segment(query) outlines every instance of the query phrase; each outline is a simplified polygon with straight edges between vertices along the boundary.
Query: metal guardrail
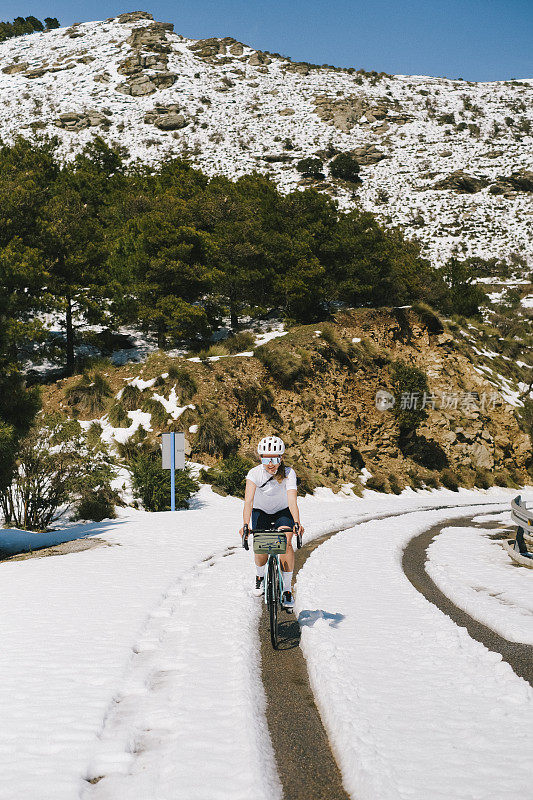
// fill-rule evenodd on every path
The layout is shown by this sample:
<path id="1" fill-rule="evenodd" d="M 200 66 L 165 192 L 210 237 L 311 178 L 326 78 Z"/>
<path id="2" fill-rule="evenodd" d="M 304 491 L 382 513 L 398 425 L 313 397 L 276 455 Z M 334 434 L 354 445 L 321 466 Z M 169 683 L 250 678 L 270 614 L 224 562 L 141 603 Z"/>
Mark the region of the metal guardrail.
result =
<path id="1" fill-rule="evenodd" d="M 527 508 L 526 503 L 521 501 L 521 496 L 518 496 L 511 501 L 511 516 L 512 520 L 517 526 L 516 538 L 507 542 L 505 548 L 511 556 L 516 562 L 526 566 L 533 566 L 533 553 L 530 553 L 527 547 L 525 536 L 529 542 L 533 533 L 533 508 Z"/>
<path id="2" fill-rule="evenodd" d="M 511 516 L 513 521 L 517 526 L 521 527 L 527 531 L 533 531 L 533 508 L 528 509 L 525 502 L 521 502 L 521 496 L 519 495 L 511 501 Z"/>

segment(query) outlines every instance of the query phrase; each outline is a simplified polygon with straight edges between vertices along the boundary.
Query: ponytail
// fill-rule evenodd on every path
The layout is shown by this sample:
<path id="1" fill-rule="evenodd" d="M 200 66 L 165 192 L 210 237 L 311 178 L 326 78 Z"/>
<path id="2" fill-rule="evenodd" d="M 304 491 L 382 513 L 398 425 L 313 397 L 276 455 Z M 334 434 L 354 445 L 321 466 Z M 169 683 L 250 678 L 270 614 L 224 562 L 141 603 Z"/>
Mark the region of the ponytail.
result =
<path id="1" fill-rule="evenodd" d="M 282 456 L 282 458 L 277 471 L 273 477 L 280 483 L 281 483 L 288 474 L 288 470 Z"/>

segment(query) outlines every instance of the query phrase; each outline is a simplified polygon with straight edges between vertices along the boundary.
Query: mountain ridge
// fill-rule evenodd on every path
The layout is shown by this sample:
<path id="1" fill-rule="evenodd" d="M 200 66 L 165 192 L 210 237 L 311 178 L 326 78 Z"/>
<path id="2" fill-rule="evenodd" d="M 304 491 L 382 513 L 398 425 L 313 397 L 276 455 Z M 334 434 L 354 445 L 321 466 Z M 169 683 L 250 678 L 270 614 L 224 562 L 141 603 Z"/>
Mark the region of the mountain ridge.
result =
<path id="1" fill-rule="evenodd" d="M 312 186 L 333 196 L 343 210 L 359 204 L 387 225 L 398 225 L 421 242 L 424 255 L 440 264 L 452 254 L 520 261 L 528 267 L 533 239 L 531 192 L 533 188 L 532 160 L 533 80 L 478 83 L 424 76 L 398 76 L 296 62 L 278 54 L 258 51 L 230 37 L 193 40 L 174 33 L 172 23 L 157 22 L 146 12 L 131 12 L 101 21 L 84 23 L 0 42 L 0 138 L 10 142 L 16 135 L 57 134 L 62 155 L 69 159 L 96 135 L 127 147 L 131 156 L 153 164 L 170 155 L 185 155 L 208 175 L 221 173 L 233 178 L 254 170 L 271 175 L 283 192 Z M 337 152 L 351 152 L 360 165 L 361 183 L 352 184 L 332 177 L 327 164 Z M 296 168 L 300 159 L 319 157 L 324 165 L 321 175 L 302 175 Z"/>

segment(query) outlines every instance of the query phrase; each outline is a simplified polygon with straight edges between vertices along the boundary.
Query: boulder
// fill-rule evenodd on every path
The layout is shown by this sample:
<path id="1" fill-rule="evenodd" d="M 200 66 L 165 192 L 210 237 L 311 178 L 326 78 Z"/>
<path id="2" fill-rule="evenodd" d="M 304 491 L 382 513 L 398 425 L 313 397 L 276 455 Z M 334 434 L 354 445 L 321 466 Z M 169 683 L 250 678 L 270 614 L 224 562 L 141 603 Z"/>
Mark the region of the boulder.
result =
<path id="1" fill-rule="evenodd" d="M 160 72 L 150 76 L 150 80 L 157 88 L 161 89 L 168 88 L 174 84 L 177 79 L 177 75 L 173 73 L 167 72 Z"/>
<path id="2" fill-rule="evenodd" d="M 435 184 L 433 188 L 438 189 L 448 189 L 458 193 L 466 193 L 471 194 L 479 191 L 488 185 L 488 181 L 484 178 L 472 176 L 461 170 L 452 173 L 448 176 Z"/>
<path id="3" fill-rule="evenodd" d="M 310 71 L 310 67 L 307 63 L 301 62 L 294 63 L 292 62 L 288 62 L 284 65 L 284 69 L 289 72 L 291 72 L 302 75 L 308 75 Z"/>
<path id="4" fill-rule="evenodd" d="M 28 62 L 23 62 L 19 63 L 14 63 L 7 66 L 2 69 L 2 72 L 9 75 L 21 73 L 26 71 L 29 66 Z"/>
<path id="5" fill-rule="evenodd" d="M 294 115 L 296 111 L 292 108 L 286 108 L 284 109 L 280 109 L 278 112 L 279 115 L 283 116 L 287 116 Z"/>
<path id="6" fill-rule="evenodd" d="M 492 454 L 484 444 L 474 443 L 469 449 L 470 459 L 473 466 L 483 469 L 492 469 L 494 466 L 494 459 Z"/>
<path id="7" fill-rule="evenodd" d="M 83 112 L 68 112 L 61 114 L 54 122 L 55 126 L 71 132 L 77 132 L 91 126 L 95 126 L 109 127 L 110 122 L 106 114 L 96 110 L 91 109 Z"/>
<path id="8" fill-rule="evenodd" d="M 181 107 L 177 104 L 170 104 L 168 105 L 156 104 L 153 109 L 147 112 L 144 117 L 145 124 L 152 124 L 161 130 L 168 131 L 178 130 L 186 126 L 188 122 L 184 115 L 179 113 Z"/>
<path id="9" fill-rule="evenodd" d="M 384 153 L 377 149 L 376 145 L 368 144 L 350 151 L 360 165 L 365 166 L 378 163 L 387 157 Z"/>
<path id="10" fill-rule="evenodd" d="M 95 110 L 87 110 L 86 114 L 89 120 L 89 124 L 93 127 L 100 126 L 105 127 L 109 127 L 110 122 L 106 114 Z"/>
<path id="11" fill-rule="evenodd" d="M 143 96 L 156 92 L 156 87 L 149 77 L 145 75 L 140 76 L 132 79 L 129 84 L 130 90 L 130 94 L 133 96 Z"/>
<path id="12" fill-rule="evenodd" d="M 247 63 L 251 66 L 259 66 L 266 65 L 271 63 L 271 59 L 264 53 L 260 51 L 256 51 L 251 54 L 249 58 Z"/>
<path id="13" fill-rule="evenodd" d="M 116 91 L 133 96 L 142 96 L 154 93 L 156 91 L 156 87 L 147 75 L 141 75 L 133 78 L 127 83 L 120 84 L 116 87 Z"/>
<path id="14" fill-rule="evenodd" d="M 240 42 L 236 42 L 230 46 L 229 49 L 229 53 L 232 55 L 239 56 L 243 54 L 243 46 Z"/>
<path id="15" fill-rule="evenodd" d="M 153 123 L 158 129 L 165 131 L 171 131 L 180 129 L 186 126 L 188 123 L 183 115 L 175 113 L 169 113 L 156 118 Z"/>
<path id="16" fill-rule="evenodd" d="M 55 120 L 54 124 L 58 127 L 71 132 L 77 132 L 91 125 L 88 115 L 83 112 L 67 112 L 60 115 L 58 119 Z"/>
<path id="17" fill-rule="evenodd" d="M 382 119 L 387 116 L 392 106 L 391 101 L 385 98 L 376 99 L 368 98 L 361 94 L 340 98 L 334 98 L 323 95 L 318 95 L 314 97 L 315 111 L 321 119 L 347 133 L 357 124 L 363 122 L 372 122 Z"/>
<path id="18" fill-rule="evenodd" d="M 142 11 L 137 11 L 133 12 L 128 12 L 119 14 L 117 18 L 118 23 L 122 24 L 134 22 L 144 19 L 153 20 L 153 17 L 150 13 Z M 110 18 L 109 21 L 114 21 L 114 18 Z"/>

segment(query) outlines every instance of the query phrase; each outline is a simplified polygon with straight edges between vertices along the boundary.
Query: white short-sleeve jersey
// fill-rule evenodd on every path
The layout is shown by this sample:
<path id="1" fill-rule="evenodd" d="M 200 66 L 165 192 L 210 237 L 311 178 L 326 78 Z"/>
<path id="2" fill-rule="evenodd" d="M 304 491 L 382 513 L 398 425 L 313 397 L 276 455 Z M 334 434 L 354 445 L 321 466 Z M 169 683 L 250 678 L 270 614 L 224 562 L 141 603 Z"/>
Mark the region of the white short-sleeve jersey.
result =
<path id="1" fill-rule="evenodd" d="M 262 510 L 270 515 L 288 507 L 288 500 L 287 491 L 292 489 L 296 491 L 297 487 L 296 474 L 292 468 L 286 468 L 286 476 L 281 482 L 269 474 L 262 464 L 260 464 L 249 471 L 245 479 L 252 481 L 257 487 L 255 493 L 253 503 L 253 508 Z"/>

